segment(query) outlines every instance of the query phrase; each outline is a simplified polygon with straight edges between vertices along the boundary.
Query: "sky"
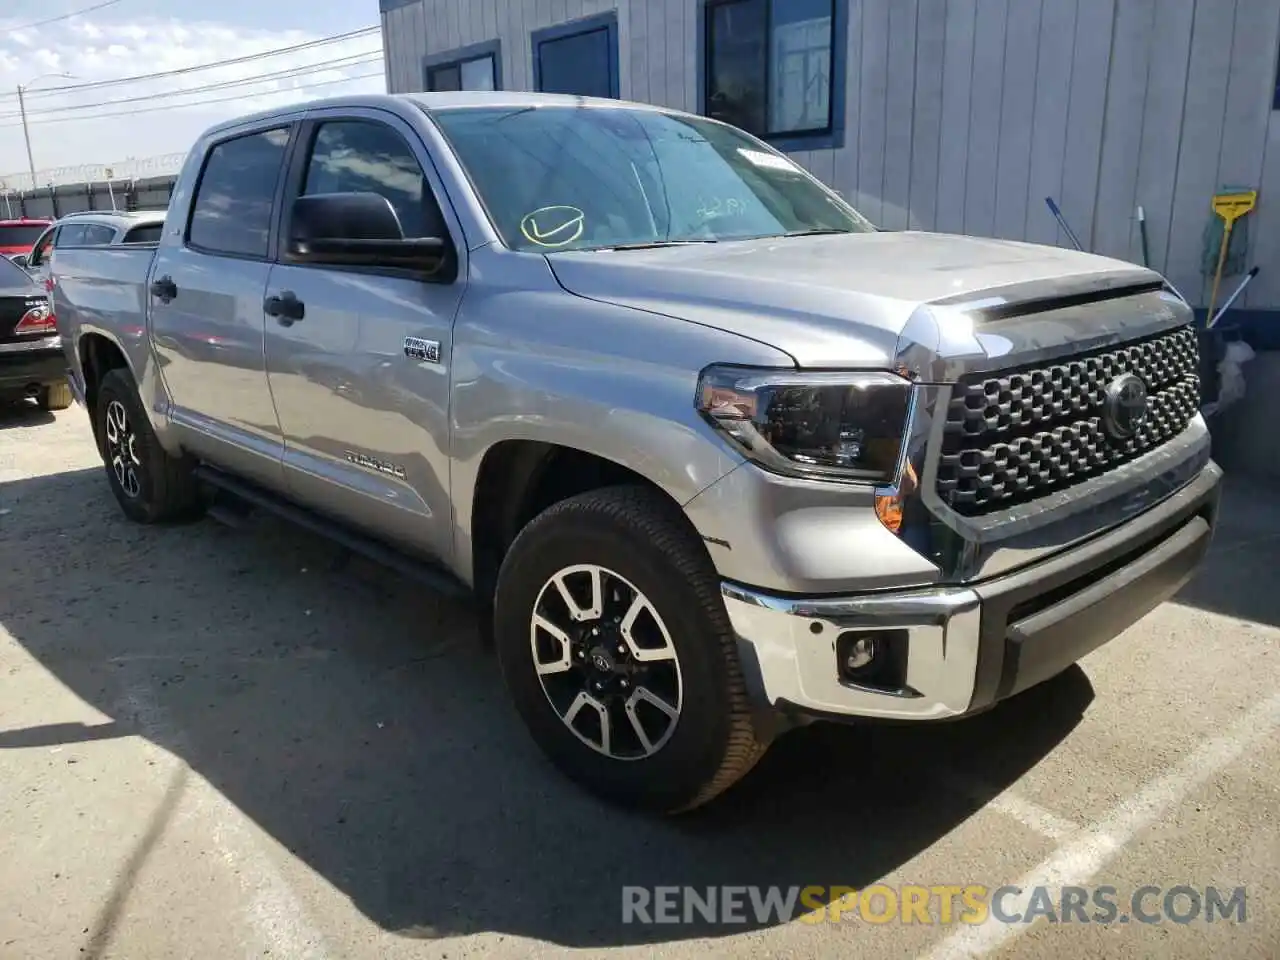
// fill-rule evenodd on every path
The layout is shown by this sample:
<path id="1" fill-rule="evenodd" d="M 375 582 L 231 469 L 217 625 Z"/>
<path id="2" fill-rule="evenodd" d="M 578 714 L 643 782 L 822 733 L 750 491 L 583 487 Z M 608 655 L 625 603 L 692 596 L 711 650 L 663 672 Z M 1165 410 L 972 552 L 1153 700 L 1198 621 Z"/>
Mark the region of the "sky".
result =
<path id="1" fill-rule="evenodd" d="M 45 0 L 39 3 L 4 2 L 0 20 L 0 188 L 30 188 L 30 175 L 18 108 L 17 87 L 24 84 L 32 151 L 41 183 L 83 180 L 72 167 L 114 164 L 116 177 L 123 171 L 171 172 L 172 160 L 126 163 L 132 158 L 161 158 L 186 151 L 204 129 L 221 120 L 273 106 L 331 95 L 385 90 L 379 33 L 372 34 L 261 59 L 163 77 L 75 89 L 76 85 L 172 71 L 273 50 L 378 25 L 378 0 L 337 3 L 294 0 Z M 81 10 L 75 17 L 37 26 L 31 25 Z"/>

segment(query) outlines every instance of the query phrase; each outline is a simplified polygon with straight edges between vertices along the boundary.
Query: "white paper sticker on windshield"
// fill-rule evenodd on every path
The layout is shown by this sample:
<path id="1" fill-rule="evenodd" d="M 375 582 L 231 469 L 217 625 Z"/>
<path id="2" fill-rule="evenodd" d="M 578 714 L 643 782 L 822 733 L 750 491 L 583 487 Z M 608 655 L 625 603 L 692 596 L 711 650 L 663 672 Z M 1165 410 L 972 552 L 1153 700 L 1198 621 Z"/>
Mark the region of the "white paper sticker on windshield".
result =
<path id="1" fill-rule="evenodd" d="M 740 147 L 737 152 L 754 165 L 759 167 L 775 169 L 787 172 L 795 172 L 797 168 L 792 162 L 782 157 L 761 151 Z"/>

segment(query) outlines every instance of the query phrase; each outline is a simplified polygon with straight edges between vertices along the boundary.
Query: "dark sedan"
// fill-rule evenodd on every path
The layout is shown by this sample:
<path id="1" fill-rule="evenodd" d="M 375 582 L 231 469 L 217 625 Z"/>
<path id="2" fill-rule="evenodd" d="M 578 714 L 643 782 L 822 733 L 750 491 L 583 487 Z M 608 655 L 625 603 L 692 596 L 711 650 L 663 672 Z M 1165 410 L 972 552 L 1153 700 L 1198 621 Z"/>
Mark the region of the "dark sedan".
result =
<path id="1" fill-rule="evenodd" d="M 64 410 L 74 401 L 66 378 L 66 365 L 48 295 L 23 269 L 5 257 L 0 257 L 0 398 L 31 397 L 45 410 Z"/>

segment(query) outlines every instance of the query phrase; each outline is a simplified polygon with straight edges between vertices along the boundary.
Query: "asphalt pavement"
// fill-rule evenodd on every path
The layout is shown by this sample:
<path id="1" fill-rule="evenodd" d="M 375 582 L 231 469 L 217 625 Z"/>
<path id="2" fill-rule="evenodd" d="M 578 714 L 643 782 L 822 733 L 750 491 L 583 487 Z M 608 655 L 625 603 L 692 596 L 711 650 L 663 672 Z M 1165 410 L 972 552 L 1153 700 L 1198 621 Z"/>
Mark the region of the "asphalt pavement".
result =
<path id="1" fill-rule="evenodd" d="M 127 523 L 111 498 L 82 409 L 50 415 L 14 406 L 0 416 L 0 958 L 331 958 L 608 956 L 743 957 L 1260 958 L 1280 957 L 1280 500 L 1274 490 L 1229 477 L 1224 516 L 1207 567 L 1177 598 L 1063 675 L 976 719 L 932 726 L 809 727 L 782 738 L 747 780 L 708 808 L 678 820 L 649 819 L 604 806 L 570 786 L 543 761 L 519 725 L 469 611 L 313 536 L 264 517 L 236 530 L 208 521 L 151 529 Z M 944 922 L 938 904 L 903 918 L 909 888 L 1001 890 L 999 910 Z M 806 904 L 783 919 L 749 905 L 770 892 Z M 840 921 L 827 906 L 832 886 L 860 891 L 845 901 Z M 1091 903 L 1085 914 L 1059 908 L 1080 891 Z M 1208 901 L 1237 899 L 1210 923 Z M 628 897 L 651 908 L 626 916 Z M 1119 907 L 1107 923 L 1105 888 Z"/>

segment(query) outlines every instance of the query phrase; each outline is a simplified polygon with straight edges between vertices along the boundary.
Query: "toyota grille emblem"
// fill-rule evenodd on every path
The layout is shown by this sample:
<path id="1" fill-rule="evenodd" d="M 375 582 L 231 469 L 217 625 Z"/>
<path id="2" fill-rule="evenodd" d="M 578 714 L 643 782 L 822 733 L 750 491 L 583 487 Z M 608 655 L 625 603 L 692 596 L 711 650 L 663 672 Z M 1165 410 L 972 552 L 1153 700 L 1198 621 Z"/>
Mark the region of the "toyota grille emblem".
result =
<path id="1" fill-rule="evenodd" d="M 1149 409 L 1148 392 L 1145 382 L 1134 374 L 1125 374 L 1113 379 L 1106 389 L 1104 424 L 1108 434 L 1118 440 L 1129 439 L 1137 433 L 1145 420 Z"/>

